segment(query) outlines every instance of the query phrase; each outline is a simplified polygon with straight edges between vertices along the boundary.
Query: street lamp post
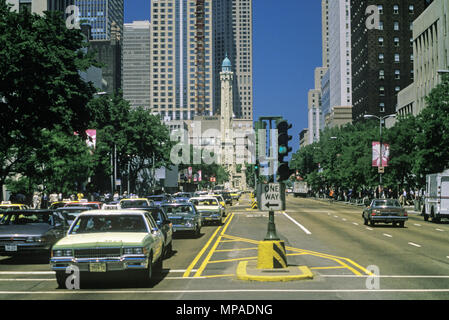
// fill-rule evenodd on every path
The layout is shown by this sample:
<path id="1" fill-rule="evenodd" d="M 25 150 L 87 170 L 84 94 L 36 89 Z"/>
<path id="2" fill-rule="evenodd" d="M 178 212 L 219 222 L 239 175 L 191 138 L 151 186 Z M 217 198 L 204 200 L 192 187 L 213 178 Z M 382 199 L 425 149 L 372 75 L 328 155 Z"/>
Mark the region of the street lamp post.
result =
<path id="1" fill-rule="evenodd" d="M 379 148 L 380 149 L 379 156 L 380 161 L 379 162 L 379 167 L 383 167 L 383 148 L 382 133 L 383 121 L 391 117 L 396 117 L 396 115 L 395 114 L 391 114 L 383 117 L 381 117 L 374 115 L 368 114 L 363 116 L 365 119 L 370 118 L 374 118 L 378 119 L 380 123 L 379 126 L 380 130 L 379 131 L 380 135 Z M 383 189 L 382 174 L 381 170 L 379 170 L 379 171 L 379 189 L 380 187 L 379 193 L 380 197 Z"/>

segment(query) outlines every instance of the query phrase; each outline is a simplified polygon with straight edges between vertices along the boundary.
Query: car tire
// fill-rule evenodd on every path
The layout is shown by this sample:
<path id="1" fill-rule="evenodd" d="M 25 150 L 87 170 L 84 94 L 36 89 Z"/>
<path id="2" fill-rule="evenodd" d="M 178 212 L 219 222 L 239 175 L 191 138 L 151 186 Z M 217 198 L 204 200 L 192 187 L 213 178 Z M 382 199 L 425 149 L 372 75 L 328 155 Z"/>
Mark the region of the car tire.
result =
<path id="1" fill-rule="evenodd" d="M 152 285 L 153 279 L 153 275 L 154 267 L 152 263 L 152 252 L 148 258 L 148 265 L 146 269 L 142 270 L 141 271 L 139 275 L 139 280 L 140 280 L 147 286 Z"/>
<path id="2" fill-rule="evenodd" d="M 425 213 L 423 214 L 424 216 L 424 221 L 428 221 L 429 219 L 429 215 Z"/>
<path id="3" fill-rule="evenodd" d="M 374 220 L 370 220 L 369 223 L 371 227 L 374 227 L 375 225 L 375 221 Z"/>
<path id="4" fill-rule="evenodd" d="M 56 271 L 56 280 L 58 285 L 58 289 L 65 289 L 66 287 L 67 273 L 66 275 L 65 271 Z"/>
<path id="5" fill-rule="evenodd" d="M 405 223 L 406 222 L 402 221 L 400 222 L 399 223 L 399 227 L 404 228 L 405 227 Z"/>

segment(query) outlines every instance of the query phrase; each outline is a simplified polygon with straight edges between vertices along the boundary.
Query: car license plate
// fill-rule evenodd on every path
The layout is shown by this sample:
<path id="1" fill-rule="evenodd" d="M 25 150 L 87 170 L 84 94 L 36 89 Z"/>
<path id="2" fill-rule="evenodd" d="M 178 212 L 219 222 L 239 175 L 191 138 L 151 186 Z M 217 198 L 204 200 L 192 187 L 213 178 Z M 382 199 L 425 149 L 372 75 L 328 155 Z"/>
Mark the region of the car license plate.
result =
<path id="1" fill-rule="evenodd" d="M 106 272 L 106 263 L 90 263 L 89 266 L 89 272 Z"/>
<path id="2" fill-rule="evenodd" d="M 16 252 L 17 250 L 17 245 L 5 245 L 5 251 L 12 252 Z"/>

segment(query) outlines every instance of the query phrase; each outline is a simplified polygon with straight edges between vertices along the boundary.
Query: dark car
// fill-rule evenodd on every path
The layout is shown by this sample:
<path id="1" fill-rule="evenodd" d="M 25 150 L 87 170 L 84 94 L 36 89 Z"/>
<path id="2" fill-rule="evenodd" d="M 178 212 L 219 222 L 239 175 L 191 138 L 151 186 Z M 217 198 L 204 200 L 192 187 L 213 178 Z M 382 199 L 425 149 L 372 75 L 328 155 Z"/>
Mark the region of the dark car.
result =
<path id="1" fill-rule="evenodd" d="M 156 195 L 148 196 L 147 199 L 154 202 L 153 203 L 154 205 L 159 206 L 170 201 L 170 197 L 168 195 L 162 194 L 160 195 Z"/>
<path id="2" fill-rule="evenodd" d="M 172 251 L 173 226 L 172 222 L 169 219 L 167 215 L 164 210 L 160 207 L 151 207 L 144 210 L 149 212 L 155 221 L 158 227 L 162 231 L 164 238 L 164 248 L 163 257 L 166 257 L 170 255 Z"/>
<path id="3" fill-rule="evenodd" d="M 364 224 L 373 226 L 377 223 L 392 223 L 395 227 L 398 223 L 400 227 L 404 227 L 405 223 L 408 219 L 408 215 L 406 211 L 400 204 L 398 200 L 394 199 L 374 199 L 369 206 L 366 207 L 363 211 L 362 216 L 364 220 Z"/>
<path id="4" fill-rule="evenodd" d="M 196 237 L 199 237 L 201 233 L 202 222 L 202 218 L 201 214 L 192 203 L 188 202 L 186 203 L 178 203 L 164 204 L 161 206 L 164 211 L 167 215 L 173 225 L 173 231 L 176 235 L 177 232 L 188 231 L 192 232 Z"/>
<path id="5" fill-rule="evenodd" d="M 94 210 L 93 209 L 92 207 L 73 206 L 75 207 L 64 207 L 56 209 L 55 211 L 61 213 L 67 221 L 70 226 L 72 222 L 73 222 L 78 215 L 82 212 L 90 210 Z"/>
<path id="6" fill-rule="evenodd" d="M 42 253 L 49 254 L 52 247 L 57 241 L 65 236 L 69 226 L 66 219 L 59 213 L 52 210 L 19 210 L 6 212 L 0 220 L 0 255 L 10 256 L 23 254 L 36 253 Z"/>
<path id="7" fill-rule="evenodd" d="M 221 194 L 227 205 L 231 205 L 231 207 L 233 203 L 233 199 L 230 192 L 222 192 Z"/>

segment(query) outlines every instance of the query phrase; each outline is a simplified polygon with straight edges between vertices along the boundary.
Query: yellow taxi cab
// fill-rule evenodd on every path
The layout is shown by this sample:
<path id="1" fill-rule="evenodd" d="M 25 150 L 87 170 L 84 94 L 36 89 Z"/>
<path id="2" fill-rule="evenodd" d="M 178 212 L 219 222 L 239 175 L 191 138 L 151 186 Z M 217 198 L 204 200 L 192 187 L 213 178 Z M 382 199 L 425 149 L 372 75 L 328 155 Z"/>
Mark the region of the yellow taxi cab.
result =
<path id="1" fill-rule="evenodd" d="M 226 203 L 222 195 L 218 194 L 210 194 L 210 196 L 217 198 L 218 201 L 223 208 L 226 208 Z"/>
<path id="2" fill-rule="evenodd" d="M 0 210 L 22 210 L 29 209 L 29 207 L 27 205 L 23 204 L 12 203 L 11 201 L 2 201 L 0 204 Z"/>
<path id="3" fill-rule="evenodd" d="M 67 204 L 73 202 L 79 202 L 77 201 L 72 201 L 69 199 L 65 199 L 61 201 L 52 202 L 49 208 L 50 209 L 56 209 L 62 207 L 63 207 Z"/>

